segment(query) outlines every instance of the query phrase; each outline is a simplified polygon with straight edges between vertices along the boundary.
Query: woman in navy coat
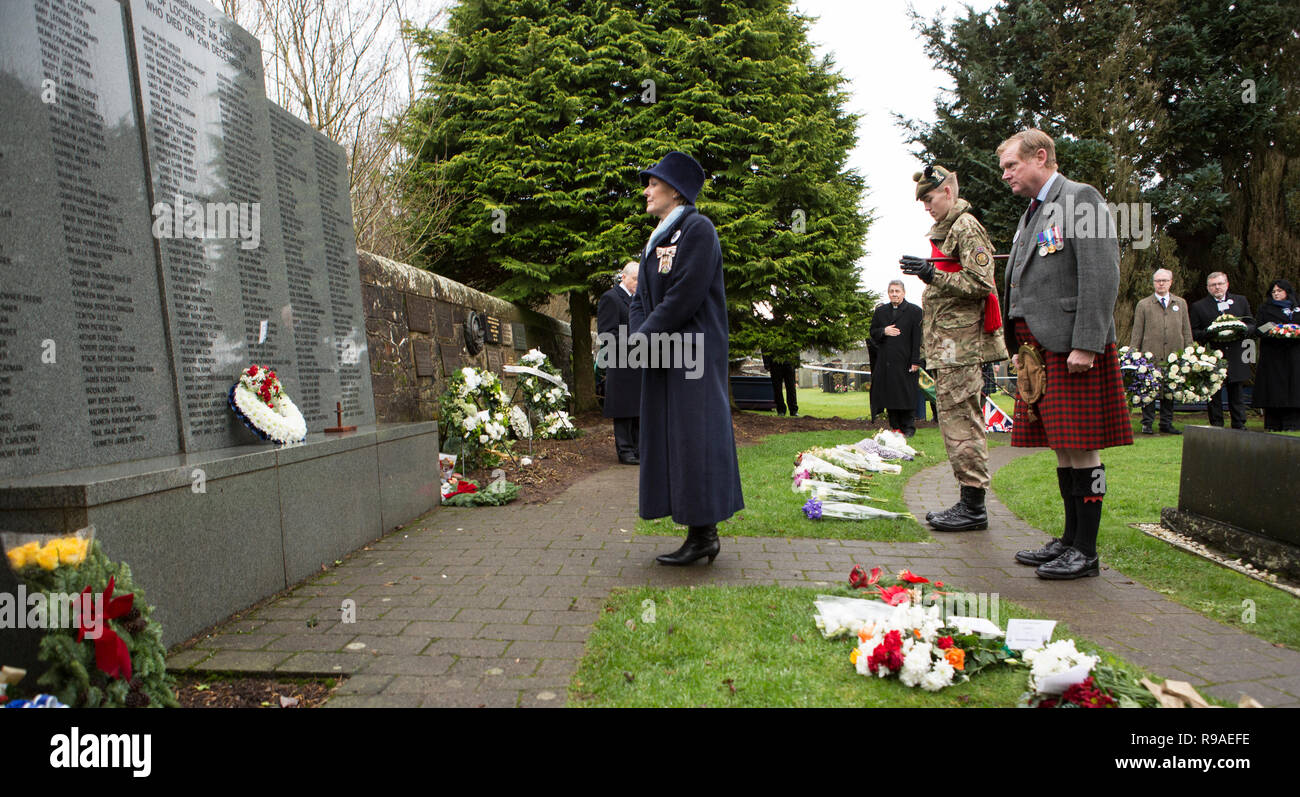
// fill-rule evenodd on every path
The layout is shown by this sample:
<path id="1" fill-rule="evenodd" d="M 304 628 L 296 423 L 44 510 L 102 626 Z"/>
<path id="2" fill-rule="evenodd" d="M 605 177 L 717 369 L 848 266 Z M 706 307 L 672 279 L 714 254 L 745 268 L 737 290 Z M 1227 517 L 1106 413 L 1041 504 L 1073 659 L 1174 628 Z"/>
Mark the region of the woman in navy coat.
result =
<path id="1" fill-rule="evenodd" d="M 729 332 L 720 244 L 712 222 L 696 210 L 693 203 L 704 182 L 704 171 L 692 157 L 680 152 L 669 152 L 658 164 L 640 172 L 649 213 L 661 220 L 642 252 L 637 290 L 628 313 L 630 331 L 646 336 L 646 349 L 685 352 L 680 362 L 659 362 L 643 368 L 641 400 L 639 511 L 646 520 L 671 515 L 675 523 L 689 527 L 686 542 L 676 552 L 656 557 L 661 564 L 684 565 L 706 557 L 711 564 L 720 549 L 716 525 L 744 507 L 728 397 Z M 629 340 L 629 361 L 632 347 L 641 342 L 635 333 Z"/>

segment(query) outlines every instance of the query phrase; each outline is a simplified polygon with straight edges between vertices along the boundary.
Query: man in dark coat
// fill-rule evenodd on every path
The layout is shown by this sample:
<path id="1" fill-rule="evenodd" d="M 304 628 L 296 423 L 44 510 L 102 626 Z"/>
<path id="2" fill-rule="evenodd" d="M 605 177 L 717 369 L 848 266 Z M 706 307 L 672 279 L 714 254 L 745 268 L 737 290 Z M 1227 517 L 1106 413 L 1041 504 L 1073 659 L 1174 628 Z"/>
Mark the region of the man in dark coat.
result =
<path id="1" fill-rule="evenodd" d="M 1190 305 L 1189 312 L 1194 340 L 1208 347 L 1222 351 L 1228 362 L 1228 374 L 1224 386 L 1210 398 L 1208 405 L 1209 423 L 1220 428 L 1224 425 L 1222 404 L 1225 392 L 1228 398 L 1232 429 L 1244 429 L 1246 424 L 1246 407 L 1244 399 L 1244 383 L 1252 378 L 1251 363 L 1254 359 L 1254 341 L 1247 341 L 1254 334 L 1255 326 L 1249 301 L 1244 296 L 1228 293 L 1229 283 L 1224 272 L 1212 272 L 1207 279 L 1208 296 Z M 1244 333 L 1226 339 L 1208 331 L 1208 327 L 1220 316 L 1225 314 L 1241 318 L 1246 325 Z"/>
<path id="2" fill-rule="evenodd" d="M 776 405 L 777 416 L 786 416 L 787 402 L 791 417 L 798 417 L 798 411 L 796 373 L 796 366 L 790 362 L 779 357 L 769 354 L 764 354 L 762 360 L 764 366 L 769 372 Z M 783 400 L 783 387 L 785 395 Z"/>
<path id="3" fill-rule="evenodd" d="M 639 426 L 641 374 L 638 370 L 625 367 L 626 363 L 618 363 L 614 357 L 606 357 L 610 364 L 606 366 L 604 416 L 613 420 L 617 456 L 621 464 L 639 465 Z M 598 303 L 597 316 L 597 329 L 602 348 L 612 346 L 614 351 L 618 351 L 620 338 L 625 342 L 629 333 L 629 310 L 637 285 L 639 263 L 630 262 L 621 270 L 619 283 L 602 295 Z"/>
<path id="4" fill-rule="evenodd" d="M 1258 344 L 1258 356 L 1252 406 L 1263 411 L 1265 429 L 1269 431 L 1300 431 L 1300 341 L 1260 334 L 1257 328 Z M 1300 323 L 1300 311 L 1292 284 L 1283 278 L 1271 283 L 1257 314 L 1258 327 Z"/>
<path id="5" fill-rule="evenodd" d="M 702 167 L 687 154 L 671 151 L 657 165 L 641 172 L 648 212 L 660 220 L 643 252 L 637 287 L 629 312 L 631 335 L 629 350 L 639 344 L 661 356 L 643 365 L 640 419 L 639 513 L 648 520 L 670 515 L 676 523 L 689 527 L 687 541 L 677 552 L 656 557 L 661 564 L 684 565 L 706 557 L 711 563 L 719 549 L 716 525 L 744 507 L 728 397 L 729 331 L 720 244 L 713 223 L 694 208 L 694 201 L 705 180 Z M 681 355 L 664 364 L 662 352 L 678 347 Z"/>
<path id="6" fill-rule="evenodd" d="M 914 414 L 917 403 L 917 372 L 920 367 L 920 353 L 923 314 L 920 307 L 906 301 L 903 283 L 899 280 L 890 281 L 887 291 L 890 301 L 879 306 L 874 314 L 870 330 L 870 340 L 877 348 L 877 356 L 872 370 L 871 391 L 871 407 L 873 417 L 882 410 L 887 411 L 890 426 L 909 437 L 915 434 Z"/>

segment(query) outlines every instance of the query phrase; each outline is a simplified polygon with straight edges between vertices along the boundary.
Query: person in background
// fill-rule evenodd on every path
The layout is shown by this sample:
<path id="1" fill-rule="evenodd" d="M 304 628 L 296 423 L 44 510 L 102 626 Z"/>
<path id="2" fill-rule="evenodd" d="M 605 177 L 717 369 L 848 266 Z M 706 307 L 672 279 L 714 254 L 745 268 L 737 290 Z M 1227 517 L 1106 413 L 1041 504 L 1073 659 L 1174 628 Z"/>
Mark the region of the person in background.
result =
<path id="1" fill-rule="evenodd" d="M 1222 351 L 1228 363 L 1228 373 L 1223 387 L 1208 400 L 1208 413 L 1210 426 L 1223 427 L 1223 400 L 1226 394 L 1229 405 L 1232 429 L 1244 429 L 1246 425 L 1246 408 L 1244 398 L 1244 383 L 1253 377 L 1248 353 L 1254 348 L 1246 339 L 1254 334 L 1255 324 L 1248 300 L 1244 296 L 1228 293 L 1229 283 L 1225 273 L 1215 271 L 1206 278 L 1209 295 L 1192 304 L 1189 311 L 1194 340 L 1210 348 Z M 1209 333 L 1208 328 L 1217 318 L 1225 314 L 1241 318 L 1246 325 L 1245 337 L 1230 341 L 1220 340 Z"/>
<path id="2" fill-rule="evenodd" d="M 1138 352 L 1150 352 L 1162 369 L 1168 367 L 1167 359 L 1170 354 L 1181 352 L 1194 341 L 1187 304 L 1182 298 L 1171 293 L 1173 273 L 1166 269 L 1158 269 L 1153 276 L 1154 294 L 1139 301 L 1135 309 L 1130 346 Z M 1167 396 L 1160 396 L 1160 432 L 1177 435 L 1182 432 L 1173 425 L 1173 399 Z M 1156 410 L 1154 404 L 1147 404 L 1142 411 L 1142 434 L 1154 434 L 1152 427 Z"/>
<path id="3" fill-rule="evenodd" d="M 917 372 L 920 367 L 920 357 L 922 314 L 921 308 L 906 301 L 904 283 L 900 280 L 892 280 L 887 287 L 888 302 L 880 305 L 875 311 L 870 329 L 870 338 L 877 348 L 876 365 L 873 369 L 871 387 L 871 409 L 873 417 L 882 410 L 887 411 L 890 427 L 911 438 L 915 433 L 914 414 L 917 401 Z"/>
<path id="4" fill-rule="evenodd" d="M 788 404 L 790 417 L 798 417 L 798 409 L 796 375 L 796 365 L 770 354 L 764 353 L 763 358 L 763 365 L 769 372 L 778 416 L 785 416 Z M 784 386 L 785 398 L 783 399 L 782 390 Z"/>
<path id="5" fill-rule="evenodd" d="M 1300 431 L 1300 340 L 1276 338 L 1261 334 L 1259 338 L 1259 352 L 1253 396 L 1253 407 L 1263 410 L 1266 431 Z M 1257 315 L 1257 322 L 1261 327 L 1268 323 L 1279 324 L 1300 324 L 1300 308 L 1297 308 L 1295 292 L 1290 282 L 1279 278 L 1271 283 L 1264 302 Z"/>
<path id="6" fill-rule="evenodd" d="M 641 373 L 635 369 L 611 366 L 606 369 L 603 416 L 613 419 L 616 453 L 621 464 L 639 465 L 639 424 L 641 381 Z M 598 302 L 597 315 L 598 335 L 612 335 L 614 340 L 627 338 L 630 306 L 637 287 L 639 262 L 628 262 L 621 271 L 618 284 L 603 294 Z"/>

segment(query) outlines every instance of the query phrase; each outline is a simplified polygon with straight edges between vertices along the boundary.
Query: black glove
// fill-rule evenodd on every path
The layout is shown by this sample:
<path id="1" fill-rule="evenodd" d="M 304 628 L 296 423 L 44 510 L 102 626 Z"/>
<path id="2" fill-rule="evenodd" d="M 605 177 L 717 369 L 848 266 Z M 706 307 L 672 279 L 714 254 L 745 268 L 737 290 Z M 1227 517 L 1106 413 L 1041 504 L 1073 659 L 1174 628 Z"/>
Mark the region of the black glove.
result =
<path id="1" fill-rule="evenodd" d="M 924 282 L 928 284 L 932 281 L 934 273 L 934 267 L 933 263 L 923 258 L 912 256 L 903 256 L 899 262 L 903 272 L 910 275 L 916 276 Z"/>

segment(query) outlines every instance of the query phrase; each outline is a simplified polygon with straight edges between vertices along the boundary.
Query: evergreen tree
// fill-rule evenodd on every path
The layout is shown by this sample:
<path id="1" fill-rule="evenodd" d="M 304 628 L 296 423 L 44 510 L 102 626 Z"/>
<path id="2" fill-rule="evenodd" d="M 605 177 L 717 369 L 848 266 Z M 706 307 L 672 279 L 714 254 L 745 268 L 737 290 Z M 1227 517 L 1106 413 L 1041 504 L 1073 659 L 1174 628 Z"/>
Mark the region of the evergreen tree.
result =
<path id="1" fill-rule="evenodd" d="M 415 149 L 414 180 L 444 182 L 459 199 L 448 232 L 422 242 L 424 264 L 448 276 L 514 301 L 534 302 L 549 294 L 569 294 L 573 326 L 575 394 L 582 409 L 594 403 L 589 328 L 594 296 L 608 288 L 622 264 L 637 257 L 656 221 L 645 213 L 637 172 L 675 148 L 693 155 L 709 175 L 698 208 L 715 221 L 723 248 L 734 354 L 764 349 L 790 357 L 807 348 L 848 348 L 864 337 L 872 298 L 859 290 L 856 262 L 870 218 L 859 208 L 863 180 L 844 165 L 855 140 L 855 118 L 843 112 L 842 81 L 829 62 L 816 60 L 806 37 L 807 22 L 790 11 L 789 0 L 635 2 L 631 0 L 467 0 L 452 10 L 448 31 L 419 33 L 422 52 L 432 67 L 417 124 L 433 125 L 428 144 Z"/>

